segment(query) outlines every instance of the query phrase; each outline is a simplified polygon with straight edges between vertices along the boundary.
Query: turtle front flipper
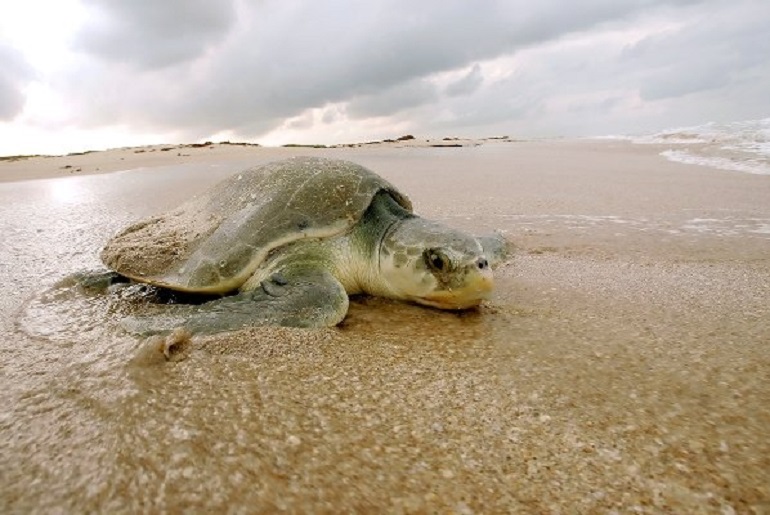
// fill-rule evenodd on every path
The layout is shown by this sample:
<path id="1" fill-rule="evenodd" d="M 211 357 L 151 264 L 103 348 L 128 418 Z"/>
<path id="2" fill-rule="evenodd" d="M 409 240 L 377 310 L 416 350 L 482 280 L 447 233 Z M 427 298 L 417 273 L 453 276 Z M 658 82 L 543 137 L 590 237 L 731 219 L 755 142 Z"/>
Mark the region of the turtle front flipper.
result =
<path id="1" fill-rule="evenodd" d="M 284 270 L 273 274 L 256 289 L 225 297 L 196 306 L 175 306 L 172 314 L 128 319 L 122 324 L 125 329 L 135 334 L 146 335 L 169 333 L 176 328 L 183 328 L 195 334 L 207 334 L 232 331 L 255 326 L 276 325 L 290 327 L 315 327 L 334 326 L 342 321 L 348 311 L 348 296 L 342 284 L 328 271 L 316 268 Z"/>

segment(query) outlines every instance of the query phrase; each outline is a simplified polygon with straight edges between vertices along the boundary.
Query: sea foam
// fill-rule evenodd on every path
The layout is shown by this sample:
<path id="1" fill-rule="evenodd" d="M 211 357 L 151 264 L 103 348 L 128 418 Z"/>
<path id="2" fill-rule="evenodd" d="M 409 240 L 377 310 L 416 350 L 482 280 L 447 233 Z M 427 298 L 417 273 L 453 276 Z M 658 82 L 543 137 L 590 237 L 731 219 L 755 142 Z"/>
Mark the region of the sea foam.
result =
<path id="1" fill-rule="evenodd" d="M 652 134 L 623 138 L 639 144 L 671 145 L 669 149 L 662 151 L 661 155 L 672 161 L 721 169 L 755 174 L 770 175 L 770 118 L 722 123 L 710 122 L 702 125 L 670 129 Z"/>

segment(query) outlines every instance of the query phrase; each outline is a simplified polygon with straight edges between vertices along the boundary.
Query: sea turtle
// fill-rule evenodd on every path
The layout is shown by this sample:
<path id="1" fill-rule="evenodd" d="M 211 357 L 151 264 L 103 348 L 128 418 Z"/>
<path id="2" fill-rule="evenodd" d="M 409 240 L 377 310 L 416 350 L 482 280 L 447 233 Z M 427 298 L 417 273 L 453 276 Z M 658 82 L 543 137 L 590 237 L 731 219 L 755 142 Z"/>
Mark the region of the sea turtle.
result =
<path id="1" fill-rule="evenodd" d="M 492 266 L 503 258 L 506 246 L 502 237 L 478 238 L 415 215 L 410 200 L 384 179 L 364 167 L 348 161 L 301 157 L 255 167 L 234 175 L 170 212 L 135 223 L 113 237 L 105 246 L 100 257 L 114 275 L 176 291 L 220 295 L 214 300 L 162 317 L 141 320 L 145 333 L 164 332 L 180 327 L 205 334 L 259 325 L 311 327 L 338 325 L 347 314 L 349 294 L 363 293 L 413 302 L 442 309 L 460 310 L 477 306 L 493 290 Z"/>

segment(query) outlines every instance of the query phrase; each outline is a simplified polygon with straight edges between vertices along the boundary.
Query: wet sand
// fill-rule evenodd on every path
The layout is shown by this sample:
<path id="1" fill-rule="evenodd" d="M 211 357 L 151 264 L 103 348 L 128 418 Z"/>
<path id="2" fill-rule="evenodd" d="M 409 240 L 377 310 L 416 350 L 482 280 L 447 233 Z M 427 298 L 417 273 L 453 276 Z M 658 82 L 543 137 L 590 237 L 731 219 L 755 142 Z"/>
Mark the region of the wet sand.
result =
<path id="1" fill-rule="evenodd" d="M 4 512 L 161 512 L 166 511 L 472 513 L 529 512 L 659 512 L 768 513 L 770 499 L 770 177 L 670 163 L 656 154 L 663 148 L 608 141 L 506 142 L 463 148 L 253 149 L 254 153 L 119 173 L 0 184 L 0 218 L 3 222 L 0 255 L 0 457 L 0 505 Z M 342 327 L 316 331 L 264 328 L 192 340 L 170 363 L 118 328 L 127 303 L 117 295 L 71 301 L 40 294 L 71 271 L 98 266 L 97 251 L 111 234 L 131 220 L 166 209 L 244 166 L 275 159 L 277 154 L 344 157 L 373 168 L 410 195 L 420 214 L 480 234 L 499 228 L 518 246 L 511 262 L 497 271 L 495 297 L 477 312 L 454 314 L 370 298 L 356 298 Z"/>

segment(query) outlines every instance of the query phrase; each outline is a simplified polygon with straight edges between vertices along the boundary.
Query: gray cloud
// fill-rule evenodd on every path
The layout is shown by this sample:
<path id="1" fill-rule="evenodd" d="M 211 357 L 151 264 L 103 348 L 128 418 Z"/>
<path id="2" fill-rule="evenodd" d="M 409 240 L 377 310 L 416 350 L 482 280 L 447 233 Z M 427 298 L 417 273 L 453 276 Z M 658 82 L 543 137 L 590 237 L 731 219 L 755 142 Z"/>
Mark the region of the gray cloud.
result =
<path id="1" fill-rule="evenodd" d="M 135 0 L 128 2 L 121 0 L 86 0 L 91 13 L 90 21 L 78 35 L 77 46 L 85 52 L 109 61 L 126 64 L 140 68 L 154 68 L 176 64 L 198 57 L 227 34 L 235 21 L 234 0 L 212 2 L 205 0 Z"/>
<path id="2" fill-rule="evenodd" d="M 99 14 L 78 38 L 83 57 L 79 69 L 58 83 L 81 117 L 79 123 L 92 126 L 117 122 L 144 129 L 181 131 L 187 137 L 203 137 L 226 129 L 244 137 L 257 137 L 316 107 L 340 105 L 320 118 L 300 117 L 290 127 L 385 116 L 410 123 L 416 132 L 503 125 L 535 132 L 600 132 L 654 123 L 653 112 L 692 118 L 696 110 L 677 106 L 676 99 L 724 90 L 757 75 L 766 76 L 769 34 L 762 21 L 770 18 L 767 1 L 755 0 L 633 0 L 586 0 L 578 5 L 560 0 L 467 2 L 455 0 L 413 3 L 403 0 L 376 2 L 244 0 L 215 5 L 202 2 L 90 2 Z M 591 35 L 658 23 L 669 28 L 635 43 L 594 41 Z M 481 62 L 519 54 L 524 57 L 506 78 L 483 76 Z M 439 73 L 470 68 L 467 74 L 439 88 L 433 79 Z M 745 99 L 767 108 L 768 99 Z M 659 104 L 655 109 L 641 109 L 637 103 Z"/>
<path id="3" fill-rule="evenodd" d="M 438 100 L 438 92 L 433 84 L 419 80 L 413 80 L 392 87 L 378 93 L 355 98 L 348 104 L 347 113 L 351 118 L 361 118 L 385 116 L 392 115 L 403 110 L 412 108 Z"/>
<path id="4" fill-rule="evenodd" d="M 26 83 L 33 78 L 33 71 L 23 58 L 15 49 L 0 43 L 0 121 L 5 120 L 11 120 L 19 114 L 24 106 L 25 100 L 23 89 Z"/>
<path id="5" fill-rule="evenodd" d="M 492 126 L 506 122 L 513 123 L 517 121 L 539 116 L 544 110 L 543 100 L 518 77 L 513 77 L 481 88 L 476 95 L 460 95 L 444 97 L 435 105 L 440 106 L 439 113 L 427 106 L 420 114 L 406 113 L 404 114 L 420 120 L 420 130 L 415 132 L 429 131 L 440 134 L 449 133 L 456 135 L 478 136 L 480 132 L 485 131 L 484 126 Z"/>
<path id="6" fill-rule="evenodd" d="M 182 125 L 204 131 L 231 129 L 257 134 L 308 108 L 374 94 L 433 73 L 465 66 L 480 59 L 487 59 L 577 30 L 584 30 L 608 20 L 622 18 L 660 2 L 641 0 L 620 3 L 609 0 L 586 1 L 577 9 L 566 9 L 561 1 L 547 0 L 538 3 L 509 1 L 486 2 L 482 6 L 461 1 L 356 3 L 342 2 L 243 2 L 239 11 L 238 30 L 230 33 L 214 50 L 208 46 L 214 36 L 220 37 L 225 21 L 212 25 L 216 30 L 196 30 L 204 14 L 213 14 L 201 3 L 175 10 L 165 6 L 145 25 L 143 12 L 151 2 L 131 3 L 114 1 L 99 7 L 108 23 L 89 27 L 81 37 L 86 50 L 108 62 L 89 64 L 81 76 L 89 77 L 101 100 L 98 110 L 90 108 L 95 94 L 78 81 L 76 96 L 79 90 L 83 108 L 89 112 L 93 123 L 126 118 L 136 123 L 173 128 Z M 165 35 L 163 28 L 171 26 L 174 12 L 191 10 L 184 28 Z M 177 66 L 167 70 L 150 70 L 143 74 L 124 71 L 126 63 L 145 68 L 157 63 Z M 105 80 L 134 85 L 128 93 L 123 86 L 110 97 L 110 88 L 98 88 Z M 202 62 L 181 67 L 208 48 Z"/>
<path id="7" fill-rule="evenodd" d="M 658 130 L 663 127 L 744 118 L 761 118 L 770 114 L 770 99 L 762 88 L 770 83 L 770 61 L 764 58 L 770 51 L 770 27 L 764 21 L 770 18 L 770 4 L 753 0 L 733 0 L 664 8 L 659 12 L 641 16 L 639 22 L 606 26 L 609 30 L 646 26 L 653 28 L 653 33 L 634 43 L 599 39 L 592 41 L 593 31 L 586 32 L 573 43 L 534 46 L 521 52 L 526 57 L 511 78 L 493 88 L 483 88 L 473 98 L 475 109 L 468 109 L 467 102 L 444 102 L 445 108 L 465 115 L 464 123 L 499 123 L 489 105 L 497 105 L 503 110 L 517 100 L 530 109 L 512 110 L 508 125 L 523 135 L 584 135 Z"/>
<path id="8" fill-rule="evenodd" d="M 742 71 L 757 67 L 768 69 L 766 56 L 770 54 L 770 29 L 767 22 L 770 18 L 770 4 L 765 2 L 737 0 L 728 6 L 724 2 L 722 8 L 709 10 L 693 9 L 685 12 L 687 25 L 680 30 L 666 32 L 650 37 L 627 49 L 623 56 L 628 60 L 625 66 L 631 70 L 648 70 L 646 80 L 640 82 L 640 91 L 644 99 L 655 100 L 672 98 L 722 87 L 737 79 Z"/>
<path id="9" fill-rule="evenodd" d="M 308 111 L 301 116 L 291 120 L 286 124 L 287 128 L 292 129 L 305 129 L 310 128 L 313 124 L 313 118 L 312 113 Z"/>
<path id="10" fill-rule="evenodd" d="M 338 107 L 333 107 L 331 108 L 325 109 L 322 115 L 321 122 L 324 124 L 329 124 L 334 123 L 343 119 L 346 114 L 345 110 Z"/>
<path id="11" fill-rule="evenodd" d="M 450 96 L 467 95 L 477 90 L 483 81 L 483 76 L 480 65 L 477 62 L 466 75 L 454 82 L 448 85 L 445 90 L 446 94 Z"/>

